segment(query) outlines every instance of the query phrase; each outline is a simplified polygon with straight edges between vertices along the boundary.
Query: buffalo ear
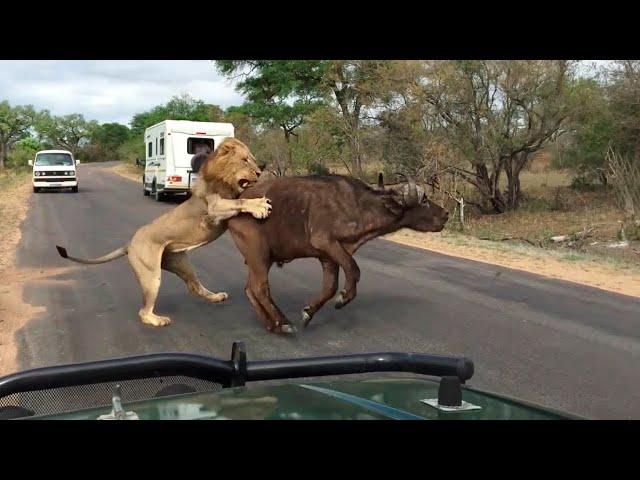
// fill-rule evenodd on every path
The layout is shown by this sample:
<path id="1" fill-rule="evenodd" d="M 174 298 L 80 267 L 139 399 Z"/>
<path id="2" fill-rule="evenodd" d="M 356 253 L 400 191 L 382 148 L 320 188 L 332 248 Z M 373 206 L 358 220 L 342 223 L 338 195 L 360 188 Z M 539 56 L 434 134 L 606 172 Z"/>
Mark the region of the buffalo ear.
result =
<path id="1" fill-rule="evenodd" d="M 378 188 L 380 189 L 384 189 L 384 184 L 383 173 L 379 173 L 378 180 Z"/>
<path id="2" fill-rule="evenodd" d="M 393 215 L 397 216 L 401 216 L 404 211 L 402 204 L 397 201 L 392 195 L 386 195 L 382 198 L 382 202 L 385 208 L 390 211 Z"/>

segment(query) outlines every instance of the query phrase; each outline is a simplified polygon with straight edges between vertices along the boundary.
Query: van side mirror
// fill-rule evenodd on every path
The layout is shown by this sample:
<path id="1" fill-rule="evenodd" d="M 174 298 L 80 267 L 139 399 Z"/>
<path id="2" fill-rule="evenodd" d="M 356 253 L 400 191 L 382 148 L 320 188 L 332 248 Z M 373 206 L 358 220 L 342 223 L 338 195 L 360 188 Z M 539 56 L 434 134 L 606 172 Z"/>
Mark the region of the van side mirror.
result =
<path id="1" fill-rule="evenodd" d="M 33 166 L 33 160 L 28 160 L 28 164 L 29 166 Z"/>
<path id="2" fill-rule="evenodd" d="M 81 163 L 79 159 L 75 159 L 77 160 L 74 162 L 76 162 L 76 166 L 80 164 Z"/>

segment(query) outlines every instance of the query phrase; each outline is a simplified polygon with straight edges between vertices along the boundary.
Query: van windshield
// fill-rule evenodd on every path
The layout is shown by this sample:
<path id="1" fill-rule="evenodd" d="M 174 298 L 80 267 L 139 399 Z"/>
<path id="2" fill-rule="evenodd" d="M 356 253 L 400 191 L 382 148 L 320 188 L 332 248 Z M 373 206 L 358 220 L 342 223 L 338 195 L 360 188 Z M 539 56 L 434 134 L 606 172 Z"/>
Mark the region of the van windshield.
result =
<path id="1" fill-rule="evenodd" d="M 58 166 L 56 165 L 72 166 L 73 162 L 70 154 L 60 153 L 44 153 L 36 155 L 35 165 L 38 166 Z"/>

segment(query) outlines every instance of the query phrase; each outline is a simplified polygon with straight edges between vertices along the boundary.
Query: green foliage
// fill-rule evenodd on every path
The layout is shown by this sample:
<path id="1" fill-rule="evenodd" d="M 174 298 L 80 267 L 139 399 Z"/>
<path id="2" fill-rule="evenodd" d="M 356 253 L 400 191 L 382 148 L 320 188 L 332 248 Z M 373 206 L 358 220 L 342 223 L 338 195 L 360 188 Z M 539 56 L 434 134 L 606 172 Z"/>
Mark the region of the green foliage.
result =
<path id="1" fill-rule="evenodd" d="M 215 62 L 219 72 L 230 77 L 240 72 L 244 79 L 237 83 L 236 89 L 246 97 L 245 103 L 234 111 L 248 115 L 257 125 L 269 128 L 282 128 L 287 138 L 303 123 L 305 117 L 310 114 L 323 103 L 321 84 L 327 63 L 323 61 L 292 61 L 266 60 L 232 61 L 225 60 Z"/>
<path id="2" fill-rule="evenodd" d="M 579 190 L 588 189 L 590 184 L 598 182 L 606 183 L 606 177 L 602 174 L 605 167 L 605 155 L 608 147 L 615 135 L 616 123 L 607 96 L 606 86 L 595 79 L 578 78 L 570 83 L 570 92 L 573 109 L 571 120 L 569 125 L 570 139 L 562 157 L 562 167 L 571 169 L 575 176 L 572 187 Z"/>
<path id="3" fill-rule="evenodd" d="M 308 173 L 314 175 L 327 175 L 331 172 L 330 171 L 326 166 L 321 163 L 317 162 L 313 162 L 308 165 L 307 170 Z"/>
<path id="4" fill-rule="evenodd" d="M 102 148 L 114 150 L 116 149 L 131 137 L 131 131 L 127 126 L 116 123 L 104 123 L 106 124 L 97 125 L 91 133 L 91 139 L 93 143 L 100 144 Z"/>
<path id="5" fill-rule="evenodd" d="M 145 144 L 140 140 L 142 139 L 134 136 L 121 144 L 116 150 L 117 158 L 122 161 L 135 164 L 136 157 L 144 161 L 145 155 Z"/>
<path id="6" fill-rule="evenodd" d="M 166 104 L 157 106 L 149 111 L 135 114 L 130 123 L 132 135 L 140 137 L 144 134 L 145 129 L 151 126 L 166 120 L 183 120 L 209 122 L 212 121 L 221 121 L 224 112 L 216 105 L 207 104 L 203 101 L 194 99 L 188 94 L 172 97 Z"/>
<path id="7" fill-rule="evenodd" d="M 8 159 L 9 149 L 18 141 L 29 136 L 29 131 L 33 125 L 36 114 L 32 106 L 21 106 L 11 107 L 7 100 L 0 102 L 0 170 L 3 170 Z"/>
<path id="8" fill-rule="evenodd" d="M 98 127 L 98 122 L 85 120 L 84 116 L 80 114 L 72 114 L 64 116 L 52 116 L 46 109 L 38 114 L 34 123 L 34 128 L 40 139 L 55 148 L 59 148 L 71 151 L 75 155 L 82 146 L 88 145 L 93 131 Z"/>
<path id="9" fill-rule="evenodd" d="M 28 137 L 21 140 L 14 145 L 9 154 L 7 164 L 6 166 L 13 169 L 27 166 L 29 160 L 33 160 L 37 152 L 42 149 L 40 142 L 36 138 Z"/>

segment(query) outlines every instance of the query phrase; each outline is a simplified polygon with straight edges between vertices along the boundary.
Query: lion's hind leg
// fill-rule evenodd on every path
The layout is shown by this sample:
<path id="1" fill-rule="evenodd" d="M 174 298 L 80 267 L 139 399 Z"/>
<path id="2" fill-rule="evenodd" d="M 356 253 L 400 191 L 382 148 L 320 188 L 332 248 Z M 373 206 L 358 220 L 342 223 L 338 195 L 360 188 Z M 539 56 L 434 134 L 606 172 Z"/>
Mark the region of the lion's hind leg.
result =
<path id="1" fill-rule="evenodd" d="M 163 246 L 157 245 L 140 245 L 136 242 L 132 241 L 128 254 L 128 258 L 140 285 L 142 290 L 143 302 L 143 306 L 139 311 L 139 317 L 143 323 L 155 326 L 165 326 L 171 323 L 170 317 L 156 315 L 153 311 L 157 297 L 161 281 L 161 262 Z"/>
<path id="2" fill-rule="evenodd" d="M 224 292 L 216 293 L 211 292 L 204 287 L 199 280 L 185 252 L 169 252 L 165 250 L 162 257 L 162 261 L 161 265 L 162 269 L 172 272 L 182 279 L 190 292 L 207 300 L 214 303 L 222 302 L 228 298 L 228 294 Z"/>

